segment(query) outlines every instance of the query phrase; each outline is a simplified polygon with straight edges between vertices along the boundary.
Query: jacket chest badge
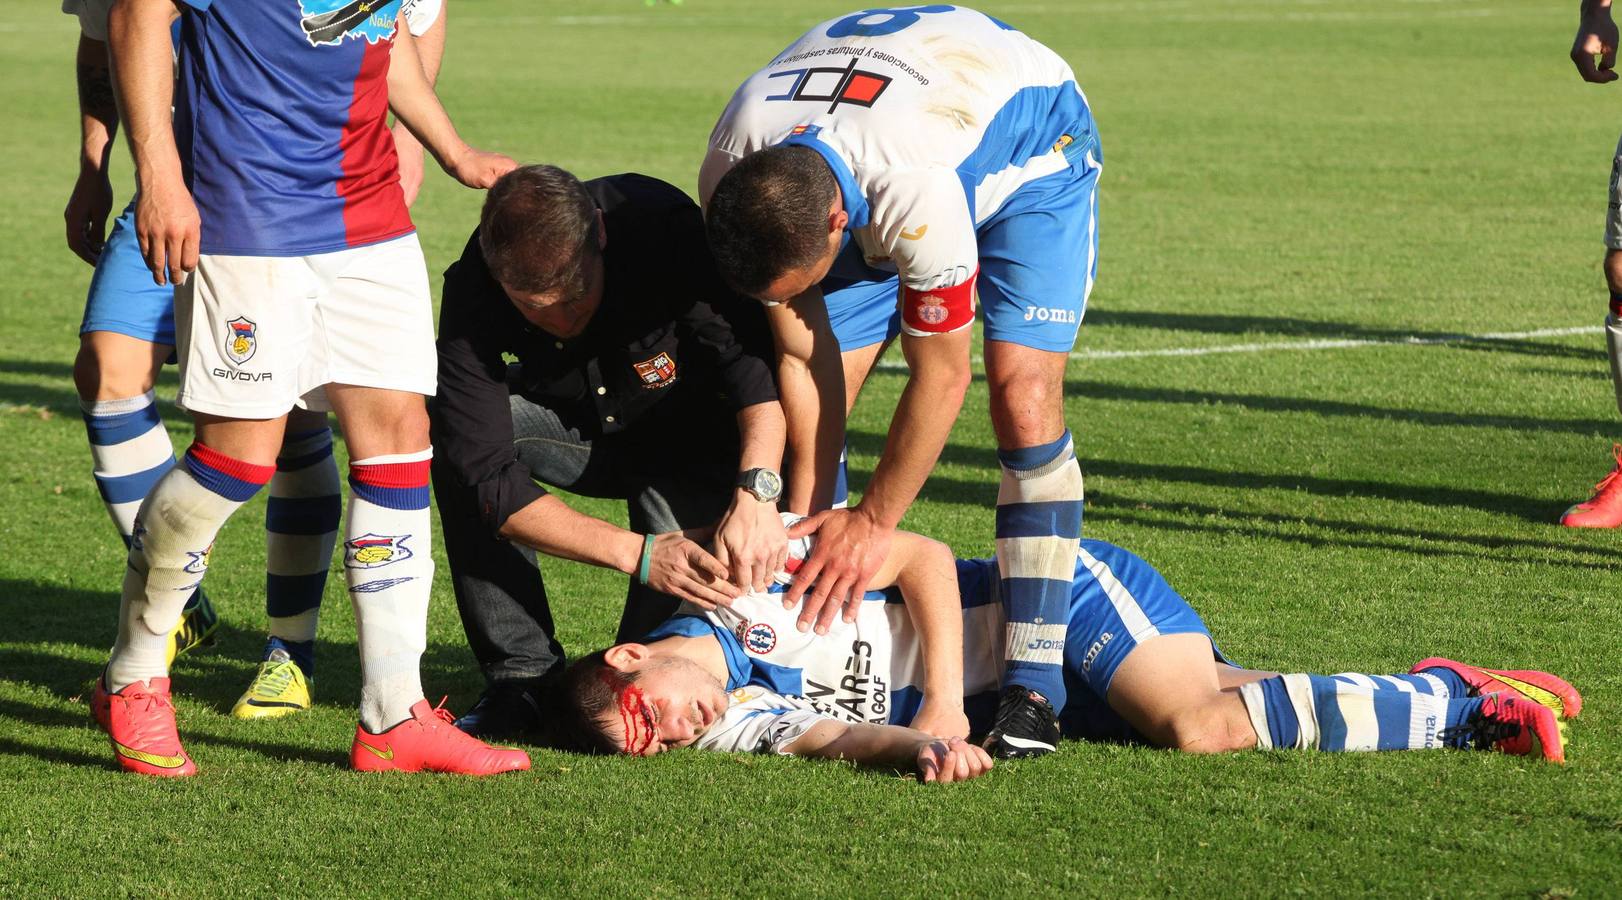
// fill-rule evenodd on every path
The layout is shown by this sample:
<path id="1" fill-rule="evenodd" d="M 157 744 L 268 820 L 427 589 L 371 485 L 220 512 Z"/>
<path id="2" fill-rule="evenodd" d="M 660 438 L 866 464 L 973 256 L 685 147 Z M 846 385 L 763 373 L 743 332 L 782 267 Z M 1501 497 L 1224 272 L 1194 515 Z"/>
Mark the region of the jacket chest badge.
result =
<path id="1" fill-rule="evenodd" d="M 653 357 L 641 362 L 634 362 L 633 366 L 644 388 L 649 389 L 660 389 L 668 386 L 676 381 L 677 369 L 673 357 L 667 352 L 662 351 Z"/>

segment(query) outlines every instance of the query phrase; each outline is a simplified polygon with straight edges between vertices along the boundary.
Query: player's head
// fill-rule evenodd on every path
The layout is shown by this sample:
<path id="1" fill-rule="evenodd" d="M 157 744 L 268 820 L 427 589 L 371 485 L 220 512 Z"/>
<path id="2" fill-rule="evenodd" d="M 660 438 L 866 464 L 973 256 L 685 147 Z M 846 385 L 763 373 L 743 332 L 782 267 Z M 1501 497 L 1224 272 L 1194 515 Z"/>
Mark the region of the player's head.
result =
<path id="1" fill-rule="evenodd" d="M 479 246 L 490 272 L 529 322 L 557 337 L 573 337 L 583 331 L 600 304 L 603 290 L 602 250 L 607 241 L 601 215 L 580 180 L 567 171 L 547 164 L 516 168 L 498 180 L 489 190 L 480 217 Z"/>
<path id="2" fill-rule="evenodd" d="M 681 656 L 658 652 L 644 644 L 623 643 L 584 657 L 570 666 L 563 681 L 565 728 L 575 746 L 592 753 L 650 755 L 691 744 L 719 719 L 729 705 L 724 685 L 700 665 Z"/>
<path id="3" fill-rule="evenodd" d="M 726 173 L 718 183 L 706 209 L 706 232 L 719 271 L 734 289 L 764 301 L 783 302 L 822 280 L 837 254 L 848 216 L 843 208 L 838 184 L 826 161 L 814 149 L 793 145 L 778 145 L 747 156 Z"/>

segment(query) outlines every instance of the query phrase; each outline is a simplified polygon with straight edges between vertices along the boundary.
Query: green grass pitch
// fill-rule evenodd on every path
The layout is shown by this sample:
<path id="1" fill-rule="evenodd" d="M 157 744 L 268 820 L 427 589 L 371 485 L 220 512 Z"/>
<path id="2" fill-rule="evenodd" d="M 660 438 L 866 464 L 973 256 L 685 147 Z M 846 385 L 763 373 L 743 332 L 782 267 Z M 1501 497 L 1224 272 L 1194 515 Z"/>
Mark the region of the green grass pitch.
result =
<path id="1" fill-rule="evenodd" d="M 354 776 L 343 765 L 358 693 L 352 616 L 336 572 L 323 609 L 316 711 L 284 722 L 237 723 L 224 714 L 251 674 L 262 636 L 262 498 L 222 534 L 210 583 L 226 621 L 218 647 L 183 659 L 174 670 L 182 730 L 203 774 L 182 784 L 119 775 L 80 698 L 113 641 L 122 552 L 96 495 L 69 372 L 89 270 L 65 250 L 60 214 L 75 170 L 74 23 L 47 1 L 0 8 L 0 74 L 9 88 L 0 140 L 0 459 L 0 895 L 436 894 L 459 895 L 1156 895 L 1615 896 L 1622 876 L 1622 535 L 1566 532 L 1551 522 L 1605 473 L 1618 424 L 1598 331 L 1606 300 L 1597 266 L 1610 151 L 1622 122 L 1622 88 L 1583 85 L 1566 59 L 1576 2 L 1372 0 L 985 0 L 985 8 L 1055 48 L 1073 64 L 1095 108 L 1105 147 L 1101 274 L 1068 376 L 1067 410 L 1088 479 L 1087 532 L 1145 554 L 1193 601 L 1233 659 L 1288 671 L 1400 671 L 1427 654 L 1546 668 L 1570 677 L 1587 695 L 1564 768 L 1496 754 L 1243 753 L 1214 759 L 1083 743 L 947 790 L 835 764 L 683 753 L 632 762 L 536 751 L 532 773 L 494 779 Z M 736 83 L 812 23 L 847 10 L 849 0 L 523 3 L 453 0 L 442 97 L 476 144 L 591 176 L 638 169 L 692 190 L 709 128 Z M 905 524 L 974 555 L 991 549 L 996 478 L 983 383 L 976 383 L 941 465 Z M 556 561 L 545 565 L 563 642 L 576 654 L 609 638 L 624 579 Z M 424 673 L 429 692 L 464 710 L 480 689 L 440 561 Z M 451 261 L 474 222 L 480 197 L 434 174 L 415 213 L 433 273 Z M 882 371 L 851 424 L 857 483 L 871 471 L 902 376 Z M 1148 351 L 1280 344 L 1257 352 L 1146 356 Z M 177 447 L 190 440 L 184 414 L 164 406 Z M 1448 340 L 1449 335 L 1516 335 L 1542 329 L 1588 329 L 1555 335 Z M 115 156 L 122 203 L 131 168 L 122 145 Z"/>

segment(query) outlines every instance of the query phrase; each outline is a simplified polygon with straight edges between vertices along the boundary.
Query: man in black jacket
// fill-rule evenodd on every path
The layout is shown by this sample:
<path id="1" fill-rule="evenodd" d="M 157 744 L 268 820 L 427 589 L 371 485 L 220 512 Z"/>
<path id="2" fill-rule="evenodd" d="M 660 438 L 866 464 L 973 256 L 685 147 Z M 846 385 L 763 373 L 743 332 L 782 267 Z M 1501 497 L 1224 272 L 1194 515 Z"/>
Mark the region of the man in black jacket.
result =
<path id="1" fill-rule="evenodd" d="M 759 304 L 728 291 L 713 268 L 698 207 L 677 188 L 645 176 L 626 174 L 582 182 L 555 166 L 529 166 L 505 175 L 489 192 L 479 223 L 460 260 L 446 271 L 438 340 L 439 392 L 432 406 L 433 478 L 461 618 L 488 685 L 485 696 L 457 725 L 472 734 L 517 734 L 539 726 L 539 687 L 564 667 L 534 550 L 623 571 L 632 578 L 619 635 L 637 636 L 668 616 L 683 599 L 711 608 L 766 583 L 786 555 L 786 537 L 776 506 L 785 427 L 771 372 L 772 345 Z M 583 495 L 627 499 L 631 531 L 572 510 L 536 481 Z M 698 543 L 714 525 L 713 554 Z"/>

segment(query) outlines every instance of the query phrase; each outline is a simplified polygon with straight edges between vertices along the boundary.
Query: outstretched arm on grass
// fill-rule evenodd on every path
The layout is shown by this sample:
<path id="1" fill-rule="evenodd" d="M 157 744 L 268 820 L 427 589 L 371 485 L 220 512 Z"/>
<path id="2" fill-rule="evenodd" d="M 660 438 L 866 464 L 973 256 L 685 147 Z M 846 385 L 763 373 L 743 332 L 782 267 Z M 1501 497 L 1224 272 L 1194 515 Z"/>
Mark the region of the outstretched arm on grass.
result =
<path id="1" fill-rule="evenodd" d="M 898 726 L 842 722 L 830 719 L 818 723 L 784 749 L 790 754 L 806 757 L 846 760 L 865 766 L 914 769 L 924 783 L 964 781 L 983 775 L 993 767 L 993 761 L 983 749 L 960 738 L 941 740 L 917 730 Z"/>

